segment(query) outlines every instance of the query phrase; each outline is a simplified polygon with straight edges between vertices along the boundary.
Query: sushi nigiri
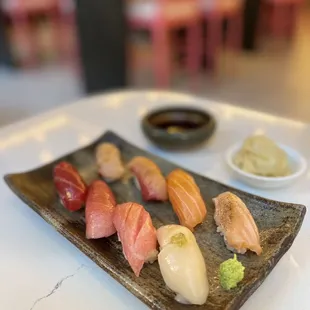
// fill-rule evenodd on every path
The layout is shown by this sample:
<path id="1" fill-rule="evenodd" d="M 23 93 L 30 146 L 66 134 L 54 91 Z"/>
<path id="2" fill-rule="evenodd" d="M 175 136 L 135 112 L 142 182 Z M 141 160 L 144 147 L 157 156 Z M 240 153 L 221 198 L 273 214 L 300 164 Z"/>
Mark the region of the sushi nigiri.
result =
<path id="1" fill-rule="evenodd" d="M 120 179 L 125 173 L 125 169 L 121 159 L 121 155 L 119 150 L 114 144 L 110 143 L 103 143 L 97 146 L 96 153 L 96 160 L 99 170 L 100 175 L 108 182 L 112 182 Z"/>
<path id="2" fill-rule="evenodd" d="M 87 192 L 87 187 L 78 172 L 70 163 L 66 162 L 60 162 L 54 167 L 53 174 L 54 183 L 62 204 L 67 209 L 70 211 L 76 211 L 80 209 L 84 206 L 86 200 Z"/>
<path id="3" fill-rule="evenodd" d="M 86 225 L 86 237 L 89 239 L 95 239 L 112 236 L 116 231 L 115 227 L 113 223 L 113 216 L 116 205 L 114 194 L 106 183 L 100 180 L 95 180 L 91 185 L 89 189 L 87 198 L 86 203 L 85 213 Z"/>
<path id="4" fill-rule="evenodd" d="M 166 181 L 159 168 L 156 164 L 149 159 L 141 156 L 137 156 L 132 159 L 128 165 L 128 167 L 136 179 L 138 188 L 141 190 L 142 197 L 144 201 L 156 200 L 157 201 L 164 201 L 168 199 L 167 190 L 167 186 Z"/>
<path id="5" fill-rule="evenodd" d="M 156 230 L 153 225 L 149 213 L 139 204 L 130 202 L 115 206 L 116 208 L 114 214 L 113 222 L 116 228 L 119 240 L 121 241 L 125 258 L 126 258 L 135 274 L 138 277 L 145 262 L 154 262 L 157 258 L 158 251 L 156 250 L 157 245 Z"/>
<path id="6" fill-rule="evenodd" d="M 239 197 L 229 192 L 226 192 L 213 199 L 215 206 L 215 211 L 214 218 L 218 228 L 217 230 L 223 235 L 227 248 L 238 253 L 243 254 L 249 249 L 259 255 L 263 252 L 260 243 L 260 238 L 257 226 L 251 214 L 246 206 Z"/>
<path id="7" fill-rule="evenodd" d="M 157 236 L 160 247 L 160 252 L 158 256 L 158 260 L 161 273 L 166 284 L 169 288 L 177 294 L 175 298 L 179 303 L 201 305 L 206 302 L 209 292 L 209 286 L 206 267 L 204 259 L 200 249 L 192 232 L 186 227 L 178 225 L 168 225 L 160 227 L 157 231 Z"/>
<path id="8" fill-rule="evenodd" d="M 180 169 L 178 169 L 173 171 L 168 175 L 167 180 L 167 185 L 169 198 L 175 212 L 179 218 L 180 224 L 188 228 L 193 231 L 194 227 L 201 223 L 205 218 L 207 214 L 206 206 L 200 192 L 200 190 L 192 177 L 187 173 Z"/>

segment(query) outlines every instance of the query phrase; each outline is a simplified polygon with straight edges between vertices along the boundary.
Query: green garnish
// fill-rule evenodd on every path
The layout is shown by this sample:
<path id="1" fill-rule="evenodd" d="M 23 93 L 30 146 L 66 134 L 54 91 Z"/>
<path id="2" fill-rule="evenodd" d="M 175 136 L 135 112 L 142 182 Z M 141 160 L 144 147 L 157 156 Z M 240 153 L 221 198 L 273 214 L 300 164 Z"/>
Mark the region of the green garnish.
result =
<path id="1" fill-rule="evenodd" d="M 170 242 L 173 244 L 175 244 L 179 246 L 180 247 L 184 246 L 187 242 L 187 240 L 184 234 L 183 233 L 179 233 L 171 237 Z"/>
<path id="2" fill-rule="evenodd" d="M 244 276 L 244 272 L 245 268 L 242 264 L 242 263 L 237 260 L 237 258 L 236 254 L 234 254 L 234 258 L 229 259 L 221 263 L 219 273 L 220 271 L 220 283 L 222 287 L 226 290 L 229 290 L 236 287 L 239 282 L 243 280 Z"/>

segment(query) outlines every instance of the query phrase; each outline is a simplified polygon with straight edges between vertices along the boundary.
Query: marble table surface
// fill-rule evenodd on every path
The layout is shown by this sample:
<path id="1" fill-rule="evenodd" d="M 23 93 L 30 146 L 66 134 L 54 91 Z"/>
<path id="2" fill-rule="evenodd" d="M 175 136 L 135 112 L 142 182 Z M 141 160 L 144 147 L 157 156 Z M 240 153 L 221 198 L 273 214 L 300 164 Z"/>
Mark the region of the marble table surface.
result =
<path id="1" fill-rule="evenodd" d="M 270 191 L 261 191 L 246 186 L 232 179 L 224 163 L 224 153 L 229 146 L 253 133 L 265 133 L 280 142 L 295 148 L 309 160 L 310 156 L 310 128 L 307 124 L 236 107 L 183 94 L 151 91 L 127 91 L 90 97 L 24 121 L 0 129 L 0 174 L 29 170 L 40 166 L 90 143 L 107 129 L 111 129 L 138 146 L 171 160 L 187 168 L 222 182 L 265 197 L 283 201 L 310 205 L 310 171 L 297 183 L 289 188 Z M 1 243 L 0 266 L 0 308 L 7 310 L 52 310 L 59 309 L 73 310 L 132 309 L 137 310 L 148 308 L 96 265 L 15 196 L 1 178 L 0 185 L 1 205 L 0 229 Z M 307 214 L 301 230 L 292 247 L 281 260 L 263 284 L 245 304 L 242 310 L 310 310 L 310 304 L 310 225 L 309 214 Z M 159 150 L 148 142 L 140 130 L 139 119 L 150 109 L 161 106 L 171 105 L 177 103 L 200 107 L 211 111 L 217 119 L 218 127 L 214 138 L 201 149 L 189 152 L 171 153 Z"/>

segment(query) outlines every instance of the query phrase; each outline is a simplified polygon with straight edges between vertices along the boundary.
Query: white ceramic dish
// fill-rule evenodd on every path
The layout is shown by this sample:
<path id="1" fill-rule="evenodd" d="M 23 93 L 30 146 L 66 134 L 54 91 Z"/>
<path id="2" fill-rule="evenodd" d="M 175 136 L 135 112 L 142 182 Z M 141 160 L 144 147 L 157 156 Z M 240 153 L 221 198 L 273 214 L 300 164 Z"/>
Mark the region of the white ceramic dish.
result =
<path id="1" fill-rule="evenodd" d="M 260 176 L 245 172 L 239 168 L 233 163 L 233 159 L 235 155 L 240 149 L 242 146 L 242 141 L 228 149 L 226 156 L 226 161 L 229 167 L 233 174 L 236 178 L 244 183 L 253 187 L 264 189 L 272 189 L 284 187 L 294 184 L 305 172 L 307 169 L 307 162 L 303 156 L 295 150 L 285 145 L 279 144 L 280 147 L 287 153 L 292 171 L 293 171 L 291 175 L 283 177 L 268 177 Z"/>

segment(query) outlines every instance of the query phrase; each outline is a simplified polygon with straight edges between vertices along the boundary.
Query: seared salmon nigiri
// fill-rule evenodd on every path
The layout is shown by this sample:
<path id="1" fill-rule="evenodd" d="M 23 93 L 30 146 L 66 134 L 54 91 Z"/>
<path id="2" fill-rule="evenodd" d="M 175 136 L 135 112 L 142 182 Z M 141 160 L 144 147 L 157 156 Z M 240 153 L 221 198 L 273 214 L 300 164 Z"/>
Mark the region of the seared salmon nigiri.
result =
<path id="1" fill-rule="evenodd" d="M 121 178 L 125 174 L 125 169 L 121 159 L 121 155 L 119 150 L 114 144 L 110 143 L 103 143 L 97 146 L 96 153 L 96 158 L 97 164 L 99 168 L 99 172 L 103 178 L 107 181 L 115 181 Z"/>
<path id="2" fill-rule="evenodd" d="M 224 235 L 224 239 L 228 249 L 235 251 L 243 255 L 248 249 L 254 252 L 258 255 L 260 255 L 262 251 L 260 244 L 260 238 L 257 226 L 251 214 L 246 206 L 239 197 L 229 192 L 226 192 L 213 199 L 215 206 L 215 213 L 214 218 L 218 227 L 217 231 Z"/>
<path id="3" fill-rule="evenodd" d="M 187 173 L 180 169 L 178 169 L 173 171 L 168 175 L 167 180 L 167 185 L 169 198 L 174 210 L 178 217 L 181 225 L 185 226 L 192 231 L 195 226 L 201 223 L 205 219 L 207 212 L 206 206 L 200 192 L 200 190 L 192 177 Z"/>
<path id="4" fill-rule="evenodd" d="M 126 258 L 135 274 L 138 277 L 145 262 L 152 262 L 156 260 L 158 252 L 156 248 L 157 244 L 156 230 L 153 225 L 150 215 L 144 208 L 144 207 L 136 203 L 128 203 L 117 205 L 114 214 L 113 222 L 117 231 L 119 240 L 121 241 L 125 258 Z"/>
<path id="5" fill-rule="evenodd" d="M 143 200 L 147 201 L 154 200 L 160 201 L 164 201 L 168 199 L 167 192 L 167 188 L 166 181 L 157 165 L 149 159 L 141 156 L 137 156 L 132 159 L 128 165 L 128 167 L 132 173 L 135 177 L 138 184 L 137 185 L 141 192 Z"/>
<path id="6" fill-rule="evenodd" d="M 95 180 L 90 186 L 87 198 L 85 211 L 86 225 L 86 237 L 89 239 L 95 239 L 112 236 L 116 231 L 113 222 L 113 216 L 116 204 L 115 198 L 111 190 L 108 185 L 104 182 L 100 180 Z"/>

